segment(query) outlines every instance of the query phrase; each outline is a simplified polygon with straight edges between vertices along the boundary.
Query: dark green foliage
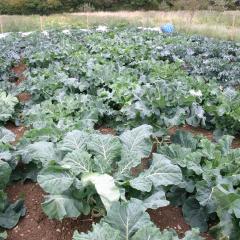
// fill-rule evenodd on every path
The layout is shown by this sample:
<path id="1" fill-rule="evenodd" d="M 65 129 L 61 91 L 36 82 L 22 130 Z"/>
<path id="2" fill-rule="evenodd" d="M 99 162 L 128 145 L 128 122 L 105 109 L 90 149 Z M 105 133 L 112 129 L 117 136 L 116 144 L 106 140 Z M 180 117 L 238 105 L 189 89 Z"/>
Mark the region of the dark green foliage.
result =
<path id="1" fill-rule="evenodd" d="M 25 216 L 26 212 L 26 209 L 24 205 L 24 200 L 19 200 L 12 204 L 11 204 L 7 202 L 4 204 L 6 204 L 4 209 L 0 213 L 0 227 L 8 229 L 10 229 L 16 226 L 20 218 L 21 217 Z"/>

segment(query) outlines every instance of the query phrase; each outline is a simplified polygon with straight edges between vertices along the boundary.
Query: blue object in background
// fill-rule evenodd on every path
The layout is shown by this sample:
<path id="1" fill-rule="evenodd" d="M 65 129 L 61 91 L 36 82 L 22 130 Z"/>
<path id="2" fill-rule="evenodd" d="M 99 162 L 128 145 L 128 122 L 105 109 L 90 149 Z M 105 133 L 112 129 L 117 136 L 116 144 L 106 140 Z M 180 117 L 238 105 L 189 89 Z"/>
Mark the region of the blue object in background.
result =
<path id="1" fill-rule="evenodd" d="M 161 31 L 164 33 L 173 33 L 175 29 L 174 28 L 173 24 L 167 23 L 169 24 L 166 24 L 162 26 L 161 27 Z"/>

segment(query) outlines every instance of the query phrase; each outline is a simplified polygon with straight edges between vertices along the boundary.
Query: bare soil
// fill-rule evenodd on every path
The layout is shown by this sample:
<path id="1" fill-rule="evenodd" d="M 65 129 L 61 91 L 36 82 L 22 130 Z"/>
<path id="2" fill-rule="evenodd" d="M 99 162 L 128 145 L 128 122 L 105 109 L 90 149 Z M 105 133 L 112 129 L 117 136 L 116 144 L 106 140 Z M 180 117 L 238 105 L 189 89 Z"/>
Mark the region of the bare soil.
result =
<path id="1" fill-rule="evenodd" d="M 4 126 L 8 129 L 13 132 L 16 136 L 14 143 L 13 141 L 12 144 L 16 144 L 24 134 L 24 133 L 26 130 L 27 129 L 23 126 L 20 126 L 18 127 L 13 124 L 14 123 L 9 122 Z"/>
<path id="2" fill-rule="evenodd" d="M 18 85 L 23 81 L 26 79 L 23 73 L 24 73 L 24 72 L 27 68 L 27 66 L 23 63 L 22 62 L 20 63 L 14 67 L 12 68 L 12 72 L 14 72 L 18 79 L 17 78 L 16 85 Z"/>
<path id="3" fill-rule="evenodd" d="M 173 135 L 177 130 L 182 130 L 190 132 L 194 135 L 202 135 L 210 140 L 213 140 L 213 132 L 205 129 L 203 129 L 199 127 L 196 128 L 188 125 L 183 125 L 185 126 L 178 127 L 174 127 L 170 129 L 169 129 L 168 133 L 169 135 Z M 232 146 L 234 148 L 240 148 L 240 137 L 238 136 L 237 135 L 233 141 Z"/>
<path id="4" fill-rule="evenodd" d="M 103 134 L 110 134 L 115 136 L 116 134 L 116 130 L 112 128 L 104 127 L 103 126 L 97 129 Z"/>
<path id="5" fill-rule="evenodd" d="M 28 102 L 31 98 L 31 94 L 24 92 L 20 94 L 17 96 L 17 97 L 19 101 L 23 103 Z"/>
<path id="6" fill-rule="evenodd" d="M 99 218 L 93 218 L 89 216 L 85 216 L 74 219 L 65 219 L 62 221 L 50 220 L 43 212 L 41 208 L 41 203 L 44 199 L 44 192 L 37 183 L 28 182 L 24 184 L 18 183 L 14 184 L 7 188 L 7 192 L 10 200 L 13 201 L 17 200 L 19 196 L 24 196 L 27 209 L 26 216 L 22 218 L 18 224 L 14 229 L 8 230 L 8 236 L 7 240 L 72 240 L 73 233 L 76 229 L 80 232 L 86 232 L 91 230 L 92 224 L 99 221 Z M 171 228 L 175 229 L 181 238 L 182 235 L 191 228 L 186 223 L 182 214 L 181 208 L 171 206 L 167 206 L 156 210 L 150 210 L 148 211 L 152 220 L 161 230 Z M 205 239 L 210 240 L 214 240 L 208 234 L 204 234 Z"/>
<path id="7" fill-rule="evenodd" d="M 169 205 L 169 206 L 164 207 L 154 210 L 147 210 L 150 215 L 151 219 L 156 225 L 158 227 L 162 230 L 171 228 L 175 230 L 178 233 L 179 237 L 184 237 L 186 231 L 190 230 L 190 226 L 186 223 L 184 218 L 182 212 L 181 208 Z M 207 240 L 215 240 L 207 233 L 202 234 L 202 236 Z"/>
<path id="8" fill-rule="evenodd" d="M 213 138 L 213 134 L 212 132 L 205 129 L 199 128 L 195 128 L 191 126 L 187 125 L 185 125 L 180 127 L 176 126 L 178 127 L 174 127 L 170 129 L 169 128 L 168 134 L 171 135 L 176 134 L 174 133 L 178 130 L 181 130 L 190 132 L 194 135 L 202 135 L 210 140 L 214 139 Z"/>
<path id="9" fill-rule="evenodd" d="M 17 200 L 19 196 L 24 195 L 25 199 L 25 204 L 27 208 L 27 212 L 25 217 L 23 217 L 15 228 L 8 231 L 8 236 L 7 240 L 72 240 L 73 231 L 77 230 L 82 232 L 86 232 L 91 229 L 92 224 L 97 219 L 92 219 L 91 217 L 87 216 L 75 219 L 64 219 L 62 222 L 54 220 L 50 220 L 43 212 L 41 208 L 41 202 L 43 202 L 44 197 L 44 193 L 39 185 L 31 182 L 28 182 L 24 184 L 18 183 L 14 184 L 7 188 L 7 192 L 10 200 L 13 201 Z"/>
<path id="10" fill-rule="evenodd" d="M 25 74 L 24 76 L 24 72 L 27 68 L 27 64 L 26 66 L 25 64 L 21 62 L 22 63 L 20 63 L 14 67 L 12 68 L 12 72 L 14 72 L 17 78 L 16 84 L 17 86 L 26 79 Z M 24 92 L 24 93 L 19 94 L 17 97 L 20 102 L 24 103 L 30 100 L 31 96 L 29 93 Z"/>

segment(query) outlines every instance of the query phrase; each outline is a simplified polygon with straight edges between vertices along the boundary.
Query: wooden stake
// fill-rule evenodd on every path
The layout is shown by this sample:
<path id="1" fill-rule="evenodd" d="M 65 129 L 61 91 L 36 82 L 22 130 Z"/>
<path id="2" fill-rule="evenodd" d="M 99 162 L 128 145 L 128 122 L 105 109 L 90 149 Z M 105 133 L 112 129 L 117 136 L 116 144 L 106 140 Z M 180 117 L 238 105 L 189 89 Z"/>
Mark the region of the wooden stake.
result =
<path id="1" fill-rule="evenodd" d="M 89 29 L 89 16 L 87 11 L 87 29 Z"/>
<path id="2" fill-rule="evenodd" d="M 43 27 L 43 20 L 41 15 L 40 18 L 40 29 L 42 32 L 44 28 Z"/>
<path id="3" fill-rule="evenodd" d="M 236 16 L 234 13 L 233 17 L 232 30 L 232 40 L 234 40 L 235 32 L 235 24 L 236 20 Z"/>
<path id="4" fill-rule="evenodd" d="M 0 17 L 0 25 L 1 33 L 3 33 L 3 23 L 1 15 Z"/>

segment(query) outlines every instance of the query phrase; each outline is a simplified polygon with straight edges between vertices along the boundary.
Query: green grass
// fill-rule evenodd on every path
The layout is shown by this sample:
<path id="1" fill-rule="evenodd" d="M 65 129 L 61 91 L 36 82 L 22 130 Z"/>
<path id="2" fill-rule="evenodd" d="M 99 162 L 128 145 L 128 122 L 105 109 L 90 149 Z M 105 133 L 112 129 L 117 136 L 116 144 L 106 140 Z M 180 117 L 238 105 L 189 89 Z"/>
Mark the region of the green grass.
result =
<path id="1" fill-rule="evenodd" d="M 89 28 L 96 25 L 104 25 L 113 26 L 121 24 L 125 24 L 133 26 L 151 27 L 155 26 L 159 26 L 164 23 L 171 22 L 175 25 L 178 31 L 184 32 L 190 34 L 194 33 L 207 36 L 228 40 L 240 41 L 240 11 L 217 12 L 211 11 L 198 11 L 194 12 L 186 11 L 166 12 L 156 11 L 150 11 L 146 12 L 140 11 L 131 12 L 123 11 L 117 12 L 101 12 L 83 13 L 63 14 L 59 14 L 42 17 L 37 15 L 27 16 L 0 16 L 1 32 L 10 32 L 23 31 L 21 32 L 40 30 L 45 30 L 59 28 L 63 29 L 64 28 L 74 27 Z"/>

